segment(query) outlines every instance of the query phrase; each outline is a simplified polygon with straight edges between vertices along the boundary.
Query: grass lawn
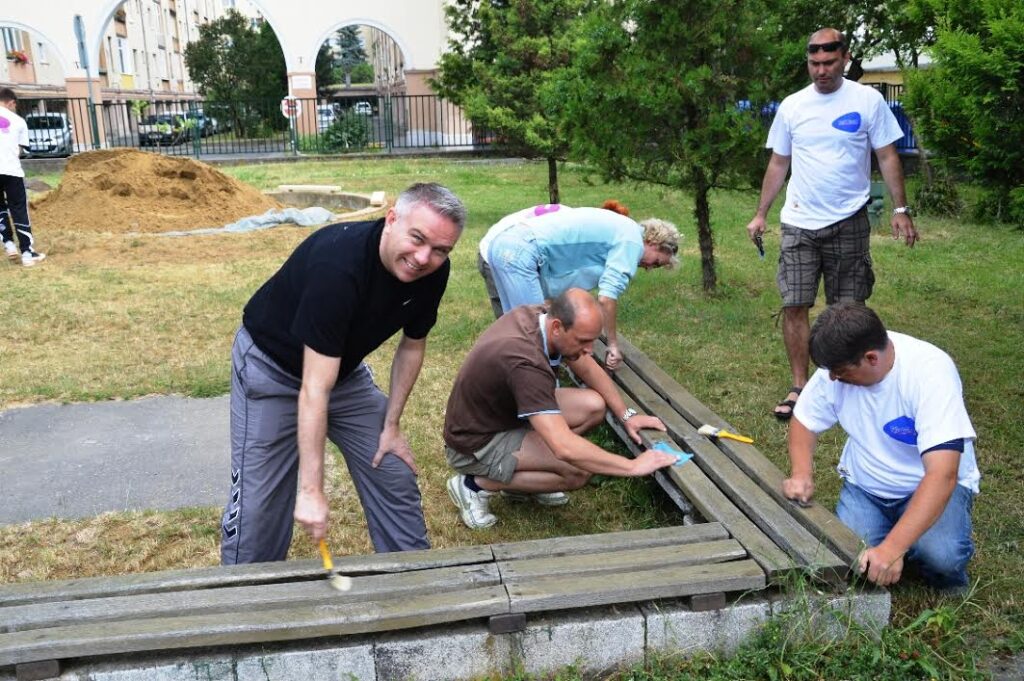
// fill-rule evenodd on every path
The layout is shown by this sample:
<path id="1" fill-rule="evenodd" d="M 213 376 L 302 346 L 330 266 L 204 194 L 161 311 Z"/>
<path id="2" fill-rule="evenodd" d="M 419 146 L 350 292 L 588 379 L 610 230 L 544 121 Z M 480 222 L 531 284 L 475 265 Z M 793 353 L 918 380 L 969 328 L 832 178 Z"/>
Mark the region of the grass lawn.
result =
<path id="1" fill-rule="evenodd" d="M 5 370 L 0 375 L 0 409 L 44 401 L 74 402 L 173 393 L 203 397 L 228 391 L 230 344 L 245 301 L 309 232 L 289 227 L 251 234 L 168 239 L 150 235 L 81 235 L 70 225 L 35 225 L 39 245 L 51 258 L 32 271 L 0 266 L 0 285 L 5 294 L 0 335 Z M 974 651 L 1023 647 L 1020 586 L 1024 579 L 1020 558 L 1024 521 L 1021 427 L 1024 417 L 1024 237 L 1007 227 L 924 217 L 917 220 L 923 239 L 913 250 L 893 241 L 887 229 L 875 232 L 872 245 L 877 281 L 871 304 L 890 328 L 931 341 L 953 355 L 964 381 L 968 408 L 977 431 L 983 491 L 973 506 L 977 552 L 970 573 L 978 582 L 962 632 Z M 760 261 L 744 230 L 757 200 L 755 193 L 717 192 L 711 205 L 720 285 L 716 295 L 703 294 L 691 199 L 683 193 L 644 187 L 608 186 L 573 166 L 561 172 L 562 201 L 570 205 L 598 205 L 606 198 L 620 198 L 638 219 L 654 215 L 674 221 L 684 234 L 680 270 L 640 272 L 619 306 L 619 330 L 725 419 L 756 440 L 762 451 L 785 468 L 785 427 L 768 414 L 790 384 L 780 331 L 772 317 L 780 307 L 773 277 L 778 249 L 777 217 L 766 238 L 767 258 Z M 505 161 L 378 160 L 236 166 L 224 171 L 262 189 L 280 184 L 333 183 L 356 192 L 386 191 L 391 198 L 413 181 L 436 180 L 456 190 L 470 209 L 468 228 L 453 255 L 453 275 L 429 346 L 426 364 L 403 421 L 421 467 L 420 481 L 431 539 L 436 547 L 638 528 L 677 521 L 648 481 L 605 480 L 576 495 L 568 507 L 544 513 L 500 507 L 498 527 L 474 534 L 461 525 L 442 487 L 448 474 L 441 451 L 442 408 L 460 361 L 492 316 L 475 264 L 475 245 L 488 227 L 510 211 L 546 201 L 546 165 Z M 43 521 L 0 528 L 0 583 L 217 564 L 219 509 L 190 509 L 167 513 L 118 513 L 80 521 Z M 370 551 L 359 506 L 342 466 L 330 465 L 332 520 L 329 539 L 336 554 Z M 839 484 L 834 470 L 842 440 L 835 431 L 823 437 L 818 458 L 818 495 L 825 504 L 834 504 Z M 902 585 L 894 589 L 895 623 L 910 624 L 923 611 L 949 604 L 923 589 Z M 378 376 L 387 376 L 391 345 L 372 356 Z M 291 556 L 315 558 L 315 547 L 297 535 Z"/>

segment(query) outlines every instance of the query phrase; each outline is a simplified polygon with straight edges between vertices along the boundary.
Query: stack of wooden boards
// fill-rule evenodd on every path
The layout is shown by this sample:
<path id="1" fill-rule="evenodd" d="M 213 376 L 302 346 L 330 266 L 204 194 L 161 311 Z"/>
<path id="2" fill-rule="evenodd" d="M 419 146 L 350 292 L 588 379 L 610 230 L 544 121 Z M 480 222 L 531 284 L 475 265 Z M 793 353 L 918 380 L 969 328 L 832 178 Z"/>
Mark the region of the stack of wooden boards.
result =
<path id="1" fill-rule="evenodd" d="M 644 445 L 649 447 L 661 440 L 669 440 L 682 450 L 693 454 L 693 460 L 667 469 L 667 475 L 704 519 L 721 523 L 763 569 L 771 582 L 794 570 L 839 585 L 850 577 L 850 569 L 862 547 L 862 541 L 832 513 L 817 503 L 801 506 L 785 498 L 782 493 L 784 473 L 752 445 L 727 439 L 710 439 L 696 432 L 704 424 L 732 432 L 738 431 L 700 402 L 620 334 L 618 341 L 625 363 L 612 376 L 632 409 L 660 417 L 668 432 L 643 431 Z M 619 421 L 610 414 L 608 420 L 625 444 L 635 451 L 636 447 L 625 434 Z M 606 349 L 599 341 L 595 348 L 595 356 L 602 360 Z"/>
<path id="2" fill-rule="evenodd" d="M 523 629 L 527 613 L 665 598 L 692 597 L 695 608 L 724 605 L 726 593 L 763 590 L 766 574 L 719 522 L 696 525 L 471 547 L 349 557 L 337 560 L 334 567 L 353 578 L 352 590 L 342 593 L 331 588 L 318 562 L 297 561 L 42 583 L 16 584 L 0 588 L 0 669 L 12 665 L 58 669 L 60 660 L 150 651 L 217 647 L 363 634 L 487 618 L 495 634 Z"/>
<path id="3" fill-rule="evenodd" d="M 0 586 L 0 670 L 14 666 L 20 679 L 55 676 L 62 660 L 154 651 L 224 648 L 259 643 L 322 639 L 485 619 L 496 634 L 522 630 L 528 613 L 554 612 L 581 607 L 687 597 L 693 609 L 724 608 L 729 593 L 759 591 L 793 571 L 842 585 L 861 545 L 859 539 L 822 506 L 797 507 L 781 495 L 782 473 L 751 445 L 726 440 L 712 441 L 696 433 L 701 423 L 732 430 L 731 426 L 709 410 L 621 336 L 625 364 L 614 376 L 630 407 L 661 417 L 669 432 L 643 431 L 646 447 L 666 438 L 694 456 L 690 462 L 668 469 L 667 476 L 707 522 L 688 526 L 469 547 L 342 558 L 334 566 L 353 579 L 353 588 L 344 594 L 331 589 L 318 562 L 300 561 Z M 608 420 L 623 435 L 617 418 Z"/>

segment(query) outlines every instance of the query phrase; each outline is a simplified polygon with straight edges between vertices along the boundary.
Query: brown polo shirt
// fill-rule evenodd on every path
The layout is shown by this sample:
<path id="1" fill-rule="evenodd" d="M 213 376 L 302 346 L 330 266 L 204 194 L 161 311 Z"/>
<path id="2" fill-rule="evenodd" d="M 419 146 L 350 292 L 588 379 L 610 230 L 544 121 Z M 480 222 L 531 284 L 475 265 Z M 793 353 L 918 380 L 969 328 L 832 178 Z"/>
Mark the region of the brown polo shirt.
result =
<path id="1" fill-rule="evenodd" d="M 556 398 L 557 379 L 556 370 L 547 355 L 539 319 L 544 310 L 543 306 L 521 306 L 502 316 L 481 335 L 467 356 L 456 377 L 446 410 L 444 430 L 444 442 L 459 453 L 471 455 L 488 443 L 495 434 L 522 427 L 530 415 L 541 413 L 560 413 Z"/>

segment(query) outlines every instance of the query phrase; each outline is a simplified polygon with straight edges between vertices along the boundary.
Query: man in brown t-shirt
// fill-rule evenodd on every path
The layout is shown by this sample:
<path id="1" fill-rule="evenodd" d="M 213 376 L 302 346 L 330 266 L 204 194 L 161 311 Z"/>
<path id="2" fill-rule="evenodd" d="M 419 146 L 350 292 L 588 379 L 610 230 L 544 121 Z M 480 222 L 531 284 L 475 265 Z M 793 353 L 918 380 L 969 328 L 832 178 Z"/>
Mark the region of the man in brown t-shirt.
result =
<path id="1" fill-rule="evenodd" d="M 539 306 L 521 306 L 504 315 L 482 334 L 465 360 L 457 376 L 447 405 L 444 432 L 448 462 L 459 473 L 448 480 L 448 491 L 468 528 L 483 529 L 497 522 L 489 507 L 489 496 L 500 491 L 518 496 L 531 495 L 541 504 L 559 505 L 568 501 L 563 492 L 581 488 L 594 473 L 617 476 L 643 476 L 676 462 L 674 455 L 648 449 L 632 460 L 610 453 L 581 436 L 602 422 L 607 408 L 619 417 L 631 438 L 640 444 L 639 429 L 666 429 L 658 418 L 629 411 L 610 378 L 590 354 L 603 326 L 602 312 L 592 296 L 581 289 L 570 289 L 552 301 L 549 309 Z M 563 359 L 588 388 L 558 388 L 556 370 Z"/>

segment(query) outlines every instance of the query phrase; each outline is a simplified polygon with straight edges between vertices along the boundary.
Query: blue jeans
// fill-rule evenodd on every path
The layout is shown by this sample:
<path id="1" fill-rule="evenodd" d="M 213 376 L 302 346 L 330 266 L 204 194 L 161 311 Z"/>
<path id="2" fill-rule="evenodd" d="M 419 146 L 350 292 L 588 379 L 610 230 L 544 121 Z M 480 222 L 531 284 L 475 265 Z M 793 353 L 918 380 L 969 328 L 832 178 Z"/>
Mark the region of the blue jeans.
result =
<path id="1" fill-rule="evenodd" d="M 966 586 L 968 582 L 966 565 L 974 553 L 971 518 L 974 493 L 958 483 L 940 518 L 911 546 L 904 559 L 918 566 L 925 581 L 934 588 L 949 589 Z M 875 496 L 848 482 L 843 482 L 837 507 L 837 514 L 841 521 L 864 539 L 868 546 L 876 546 L 882 542 L 906 510 L 911 497 L 888 499 Z"/>
<path id="2" fill-rule="evenodd" d="M 530 230 L 512 227 L 495 238 L 490 247 L 488 257 L 491 272 L 504 314 L 518 306 L 528 304 L 542 304 L 546 298 L 540 275 L 540 267 L 543 263 L 543 255 L 533 239 Z"/>

